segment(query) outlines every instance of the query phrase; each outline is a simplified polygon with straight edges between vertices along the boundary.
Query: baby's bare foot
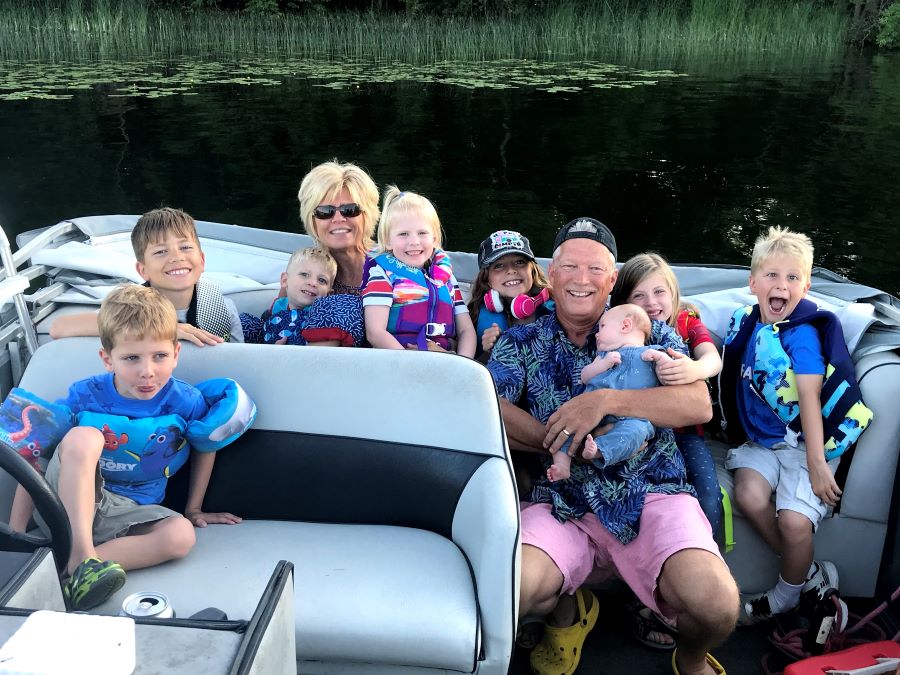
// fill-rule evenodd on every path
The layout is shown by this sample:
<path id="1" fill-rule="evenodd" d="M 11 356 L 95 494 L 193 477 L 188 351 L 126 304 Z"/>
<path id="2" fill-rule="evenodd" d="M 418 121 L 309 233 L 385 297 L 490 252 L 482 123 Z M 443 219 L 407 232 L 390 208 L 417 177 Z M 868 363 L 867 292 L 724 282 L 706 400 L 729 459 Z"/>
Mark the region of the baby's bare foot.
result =
<path id="1" fill-rule="evenodd" d="M 582 456 L 586 459 L 592 460 L 597 457 L 598 451 L 598 447 L 596 443 L 590 434 L 588 434 L 585 439 L 583 453 L 582 451 Z"/>
<path id="2" fill-rule="evenodd" d="M 559 466 L 556 464 L 552 464 L 547 471 L 547 476 L 550 481 L 554 482 L 567 479 L 570 477 L 570 470 L 568 466 Z"/>

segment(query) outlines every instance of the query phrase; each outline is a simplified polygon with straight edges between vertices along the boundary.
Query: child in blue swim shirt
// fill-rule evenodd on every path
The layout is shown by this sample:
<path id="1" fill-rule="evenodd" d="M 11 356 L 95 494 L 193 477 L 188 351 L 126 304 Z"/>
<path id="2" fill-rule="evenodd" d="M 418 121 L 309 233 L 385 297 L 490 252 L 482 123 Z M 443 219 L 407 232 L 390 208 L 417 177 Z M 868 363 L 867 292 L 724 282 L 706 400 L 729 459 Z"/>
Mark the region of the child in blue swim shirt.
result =
<path id="1" fill-rule="evenodd" d="M 72 545 L 63 592 L 70 609 L 85 610 L 103 603 L 125 583 L 125 569 L 146 567 L 186 555 L 196 542 L 193 528 L 213 523 L 234 524 L 242 520 L 230 513 L 203 513 L 202 505 L 217 451 L 233 441 L 251 425 L 256 413 L 255 405 L 237 384 L 228 379 L 208 380 L 195 387 L 171 376 L 178 360 L 177 319 L 173 305 L 153 288 L 131 285 L 117 288 L 104 300 L 97 318 L 102 346 L 100 355 L 107 372 L 73 383 L 66 398 L 51 406 L 69 411 L 72 427 L 64 435 L 46 469 L 46 479 L 58 493 L 72 525 Z M 161 505 L 168 479 L 192 457 L 191 478 L 184 516 Z M 9 522 L 13 529 L 24 530 L 32 511 L 27 494 L 19 487 Z"/>

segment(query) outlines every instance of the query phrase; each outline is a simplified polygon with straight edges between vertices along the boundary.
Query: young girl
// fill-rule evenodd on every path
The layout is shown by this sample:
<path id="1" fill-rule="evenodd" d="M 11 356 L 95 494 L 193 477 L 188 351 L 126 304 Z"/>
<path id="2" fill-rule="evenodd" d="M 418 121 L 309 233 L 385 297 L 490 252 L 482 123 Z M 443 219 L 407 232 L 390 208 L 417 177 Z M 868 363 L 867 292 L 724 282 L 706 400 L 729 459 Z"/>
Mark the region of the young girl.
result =
<path id="1" fill-rule="evenodd" d="M 533 322 L 539 315 L 539 310 L 549 299 L 549 283 L 542 269 L 536 262 L 527 238 L 517 232 L 509 230 L 501 230 L 493 233 L 481 243 L 478 256 L 479 272 L 473 284 L 469 310 L 478 338 L 478 355 L 486 360 L 499 335 L 510 326 Z"/>
<path id="2" fill-rule="evenodd" d="M 675 328 L 688 347 L 693 358 L 682 358 L 657 366 L 657 374 L 663 385 L 686 384 L 713 377 L 721 371 L 722 363 L 718 351 L 696 310 L 681 303 L 677 280 L 671 268 L 662 257 L 654 253 L 636 255 L 626 262 L 620 270 L 617 281 L 611 294 L 611 304 L 633 303 L 643 308 L 651 319 L 663 321 Z M 685 460 L 688 479 L 695 488 L 703 511 L 710 523 L 713 533 L 717 532 L 722 519 L 721 493 L 713 461 L 699 428 L 675 429 L 676 442 Z"/>
<path id="3" fill-rule="evenodd" d="M 610 297 L 611 306 L 631 302 L 643 308 L 651 319 L 663 321 L 675 328 L 688 347 L 693 358 L 678 358 L 657 365 L 657 376 L 663 385 L 686 384 L 712 377 L 718 374 L 722 367 L 721 358 L 707 330 L 695 309 L 681 303 L 678 282 L 670 266 L 662 257 L 654 253 L 636 255 L 626 262 L 621 269 Z M 702 427 L 675 430 L 676 443 L 684 458 L 688 480 L 695 487 L 702 510 L 709 521 L 714 534 L 718 531 L 722 518 L 721 492 L 713 460 L 702 436 Z M 636 600 L 629 607 L 634 626 L 634 635 L 639 641 L 655 649 L 670 650 L 675 648 L 676 628 Z"/>
<path id="4" fill-rule="evenodd" d="M 456 352 L 469 358 L 475 355 L 475 330 L 464 303 L 448 257 L 441 249 L 441 229 L 437 213 L 429 200 L 415 193 L 401 191 L 395 186 L 389 186 L 384 196 L 382 213 L 378 226 L 378 246 L 364 269 L 363 307 L 367 339 L 373 347 L 393 349 L 415 348 L 419 350 L 452 350 L 450 338 L 456 338 Z"/>

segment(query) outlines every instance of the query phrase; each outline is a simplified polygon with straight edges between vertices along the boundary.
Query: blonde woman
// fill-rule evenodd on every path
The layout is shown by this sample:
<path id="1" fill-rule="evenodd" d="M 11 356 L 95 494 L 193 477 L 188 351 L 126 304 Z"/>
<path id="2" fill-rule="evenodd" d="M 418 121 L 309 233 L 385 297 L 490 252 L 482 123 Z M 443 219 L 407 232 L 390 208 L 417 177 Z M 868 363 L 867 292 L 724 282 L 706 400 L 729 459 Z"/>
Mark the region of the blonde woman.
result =
<path id="1" fill-rule="evenodd" d="M 374 244 L 373 237 L 380 213 L 378 205 L 379 195 L 375 183 L 365 170 L 352 163 L 341 163 L 337 159 L 314 166 L 302 180 L 297 194 L 300 216 L 305 230 L 321 249 L 328 252 L 338 265 L 329 295 L 316 302 L 305 318 L 303 336 L 309 345 L 326 346 L 359 346 L 365 343 L 361 296 L 366 255 Z M 246 342 L 264 342 L 263 322 L 258 317 L 241 313 L 241 320 Z M 287 295 L 283 285 L 278 298 Z"/>
<path id="2" fill-rule="evenodd" d="M 337 261 L 338 271 L 333 285 L 332 294 L 361 295 L 363 268 L 367 253 L 374 245 L 373 237 L 380 213 L 378 205 L 379 197 L 377 187 L 369 175 L 357 165 L 334 160 L 316 166 L 303 178 L 298 193 L 301 220 L 307 233 Z"/>

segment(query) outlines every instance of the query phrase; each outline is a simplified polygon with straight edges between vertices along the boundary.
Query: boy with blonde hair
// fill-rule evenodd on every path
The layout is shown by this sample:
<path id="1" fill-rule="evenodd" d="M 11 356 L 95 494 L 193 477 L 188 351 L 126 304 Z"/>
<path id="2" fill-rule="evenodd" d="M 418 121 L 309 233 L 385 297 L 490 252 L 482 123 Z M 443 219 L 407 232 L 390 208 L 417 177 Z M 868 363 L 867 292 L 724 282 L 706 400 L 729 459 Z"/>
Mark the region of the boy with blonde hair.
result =
<path id="1" fill-rule="evenodd" d="M 205 267 L 205 256 L 201 248 L 194 220 L 190 215 L 179 209 L 164 207 L 147 212 L 138 220 L 131 234 L 131 241 L 135 256 L 137 272 L 149 286 L 156 289 L 174 305 L 178 319 L 178 339 L 187 340 L 199 346 L 219 344 L 224 341 L 244 342 L 239 314 L 233 302 L 225 297 L 214 283 L 200 279 Z M 51 325 L 50 334 L 54 339 L 65 337 L 98 335 L 97 315 L 94 311 L 60 317 Z"/>
<path id="2" fill-rule="evenodd" d="M 262 324 L 263 342 L 267 344 L 282 344 L 303 345 L 308 344 L 303 332 L 310 314 L 315 311 L 316 301 L 328 295 L 331 290 L 337 271 L 337 263 L 331 255 L 323 249 L 314 247 L 295 250 L 281 276 L 281 285 L 285 292 L 284 296 L 276 298 L 271 307 L 261 317 Z"/>
<path id="3" fill-rule="evenodd" d="M 808 236 L 774 226 L 756 240 L 752 256 L 749 285 L 759 304 L 736 311 L 725 340 L 720 390 L 723 415 L 730 431 L 743 431 L 748 441 L 729 452 L 725 467 L 735 472 L 735 499 L 744 515 L 782 560 L 777 586 L 744 604 L 745 618 L 751 622 L 793 609 L 804 596 L 815 602 L 826 588 L 838 586 L 837 568 L 829 561 L 814 561 L 814 532 L 830 507 L 834 507 L 842 493 L 833 476 L 840 457 L 858 438 L 873 416 L 864 405 L 838 318 L 805 299 L 811 283 L 813 248 Z"/>
<path id="4" fill-rule="evenodd" d="M 107 372 L 74 383 L 62 402 L 74 417 L 75 426 L 66 433 L 49 462 L 45 476 L 65 507 L 72 527 L 72 545 L 63 591 L 70 609 L 85 610 L 101 604 L 125 583 L 125 569 L 147 567 L 186 555 L 195 544 L 194 528 L 213 523 L 237 524 L 242 520 L 230 513 L 203 513 L 202 504 L 215 459 L 215 452 L 235 440 L 251 424 L 257 410 L 235 382 L 223 379 L 204 382 L 195 387 L 171 376 L 178 360 L 177 321 L 173 305 L 159 291 L 136 284 L 117 288 L 104 299 L 96 319 L 101 341 L 100 357 Z M 184 516 L 161 505 L 168 478 L 184 465 L 189 455 L 192 459 L 191 478 Z M 24 529 L 30 515 L 27 494 L 19 487 L 10 521 L 13 529 Z"/>

